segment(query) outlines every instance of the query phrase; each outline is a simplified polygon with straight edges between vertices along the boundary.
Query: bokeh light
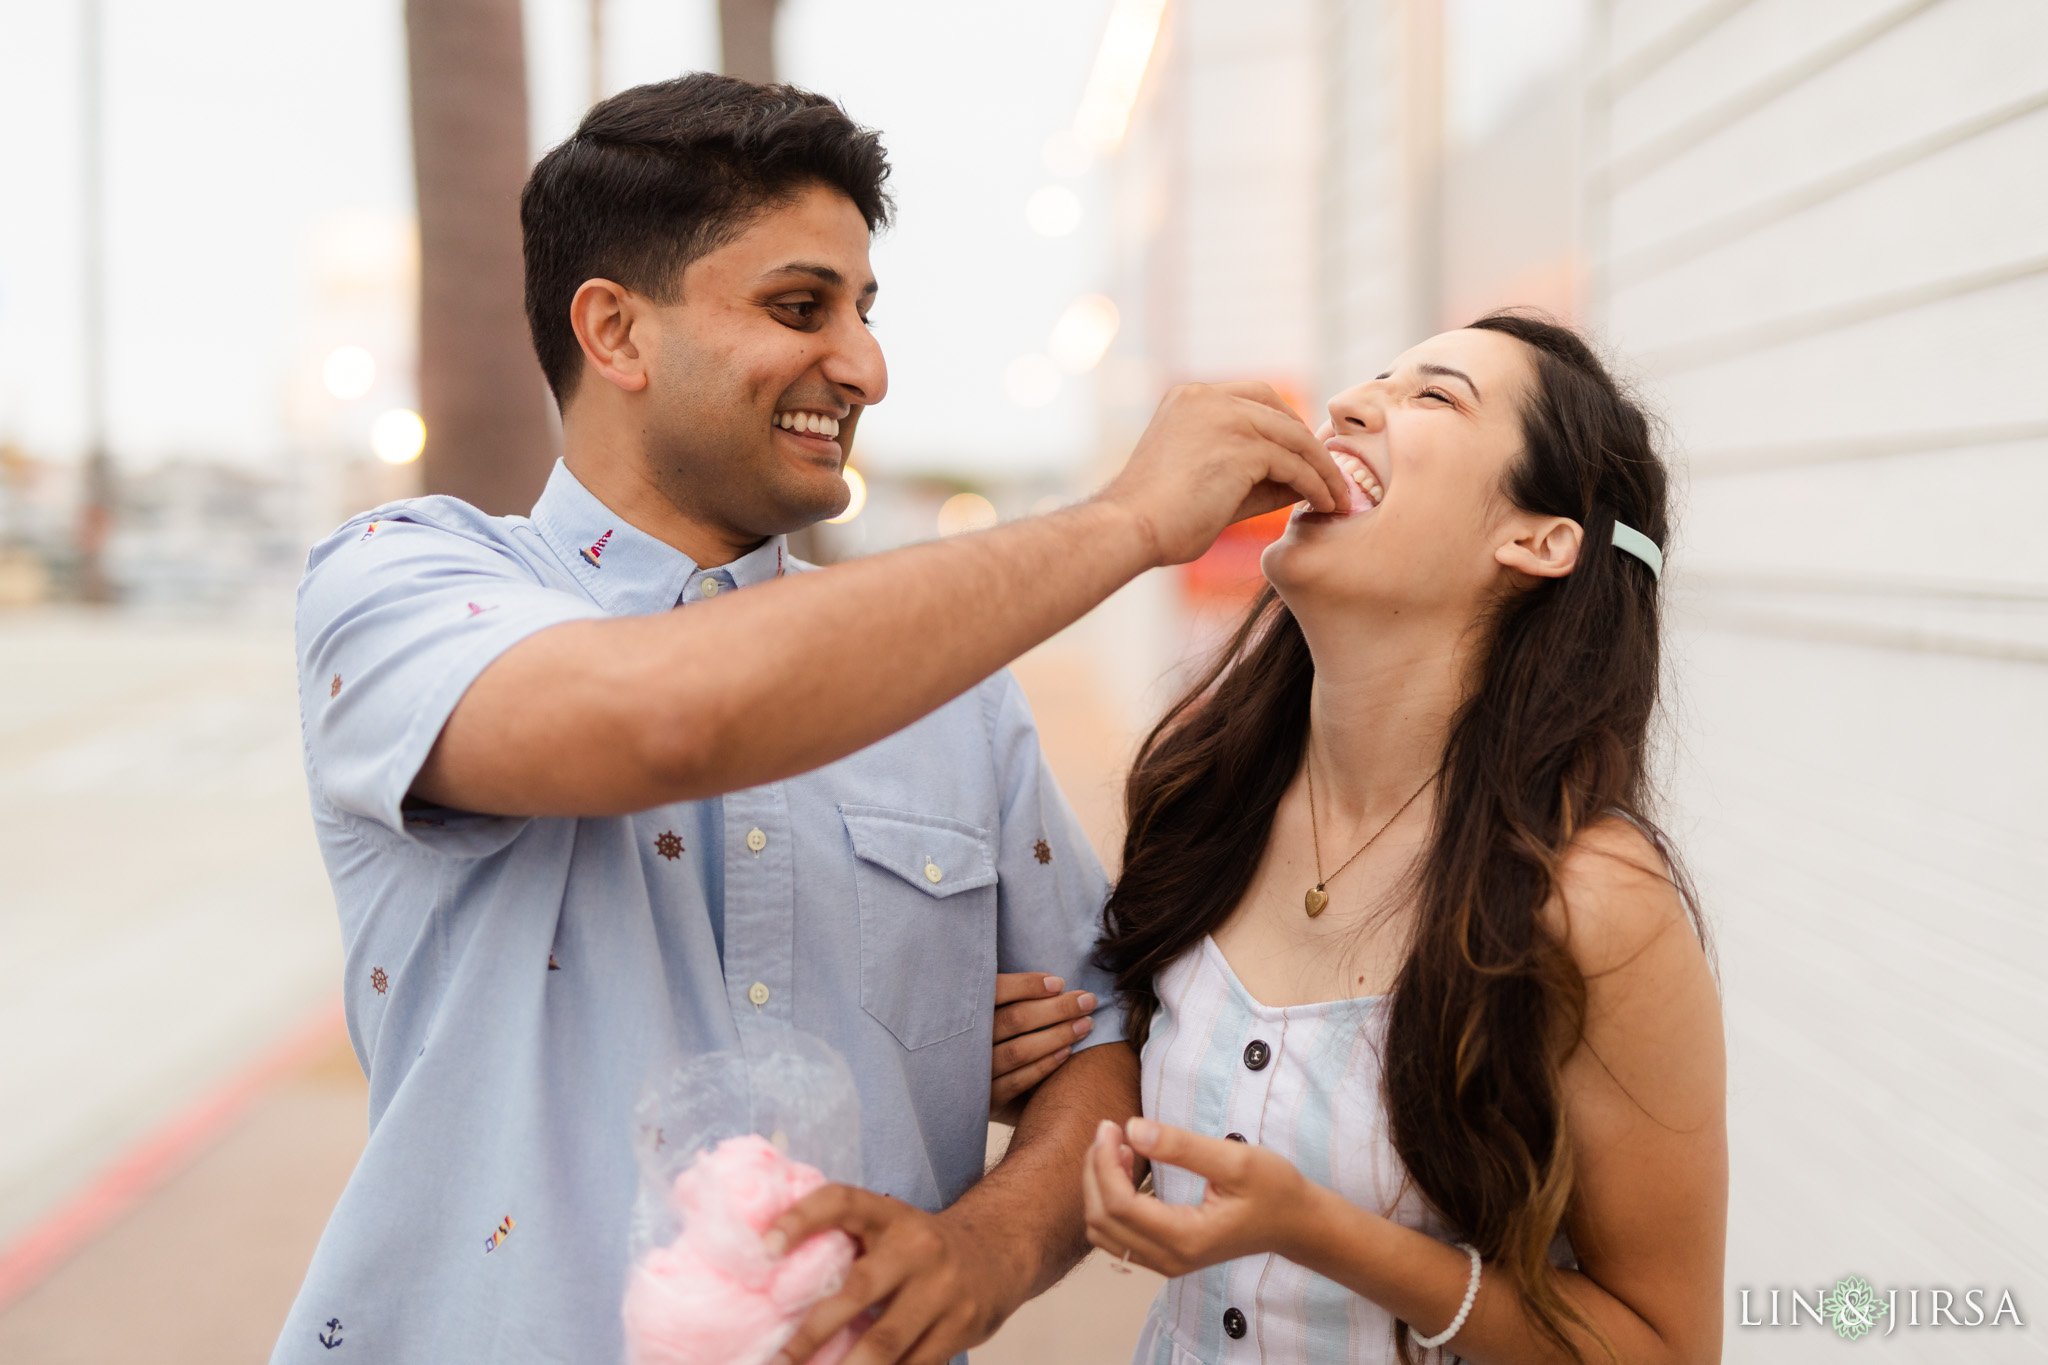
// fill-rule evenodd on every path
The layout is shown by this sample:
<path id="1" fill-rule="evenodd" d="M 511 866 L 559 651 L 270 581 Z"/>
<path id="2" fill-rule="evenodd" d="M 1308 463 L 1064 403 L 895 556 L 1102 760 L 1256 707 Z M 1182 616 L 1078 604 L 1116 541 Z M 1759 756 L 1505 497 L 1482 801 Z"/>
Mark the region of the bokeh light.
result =
<path id="1" fill-rule="evenodd" d="M 973 492 L 960 492 L 948 498 L 937 513 L 937 528 L 941 537 L 987 529 L 996 525 L 999 519 L 996 508 L 985 496 Z"/>
<path id="2" fill-rule="evenodd" d="M 392 409 L 380 415 L 372 425 L 370 435 L 372 449 L 378 459 L 393 465 L 403 465 L 418 459 L 423 451 L 426 438 L 426 428 L 420 414 L 408 409 Z"/>
<path id="3" fill-rule="evenodd" d="M 1072 190 L 1060 185 L 1048 185 L 1034 192 L 1026 202 L 1026 218 L 1033 231 L 1045 237 L 1064 237 L 1071 234 L 1079 224 L 1082 216 L 1082 206 L 1078 197 Z"/>
<path id="4" fill-rule="evenodd" d="M 1091 294 L 1077 299 L 1064 311 L 1050 335 L 1047 349 L 1051 358 L 1062 370 L 1076 374 L 1088 371 L 1099 363 L 1116 334 L 1120 319 L 1115 303 L 1105 295 Z"/>
<path id="5" fill-rule="evenodd" d="M 354 400 L 368 393 L 376 378 L 377 368 L 374 358 L 368 350 L 358 345 L 342 345 L 328 353 L 322 369 L 323 383 L 330 395 L 344 401 Z"/>

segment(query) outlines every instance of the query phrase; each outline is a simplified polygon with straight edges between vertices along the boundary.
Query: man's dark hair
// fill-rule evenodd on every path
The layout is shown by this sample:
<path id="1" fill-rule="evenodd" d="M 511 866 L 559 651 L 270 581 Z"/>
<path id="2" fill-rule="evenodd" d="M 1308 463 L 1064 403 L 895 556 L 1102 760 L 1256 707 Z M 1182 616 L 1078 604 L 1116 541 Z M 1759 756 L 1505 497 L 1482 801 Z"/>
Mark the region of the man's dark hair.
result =
<path id="1" fill-rule="evenodd" d="M 574 134 L 546 154 L 533 169 L 521 196 L 527 314 L 534 347 L 558 405 L 565 404 L 579 377 L 581 354 L 568 317 L 574 293 L 588 278 L 608 278 L 665 303 L 675 300 L 685 266 L 736 237 L 764 209 L 787 202 L 812 183 L 842 191 L 862 213 L 871 232 L 887 224 L 893 206 L 883 187 L 890 170 L 878 133 L 857 125 L 829 98 L 791 86 L 759 84 L 712 73 L 695 73 L 622 91 L 590 108 Z"/>

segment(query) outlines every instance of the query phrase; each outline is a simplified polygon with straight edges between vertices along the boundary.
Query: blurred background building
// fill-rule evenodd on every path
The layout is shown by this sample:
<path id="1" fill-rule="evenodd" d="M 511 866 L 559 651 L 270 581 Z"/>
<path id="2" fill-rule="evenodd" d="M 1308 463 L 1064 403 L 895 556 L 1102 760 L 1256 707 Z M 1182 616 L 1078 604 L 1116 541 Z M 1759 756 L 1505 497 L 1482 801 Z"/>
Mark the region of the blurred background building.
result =
<path id="1" fill-rule="evenodd" d="M 1307 413 L 1424 337 L 1500 304 L 1538 305 L 1584 326 L 1664 420 L 1680 498 L 1665 579 L 1670 627 L 1664 818 L 1697 874 L 1721 954 L 1731 1055 L 1730 1358 L 1806 1360 L 1815 1336 L 1733 1329 L 1737 1288 L 1818 1287 L 1851 1270 L 1890 1284 L 2012 1286 L 2025 1312 L 2048 1300 L 2048 1188 L 2035 1159 L 2048 1124 L 2048 915 L 2048 552 L 2033 529 L 2048 473 L 2048 11 L 2025 0 L 1081 0 L 1019 4 L 477 0 L 328 13 L 228 0 L 170 11 L 129 0 L 9 9 L 0 59 L 0 295 L 0 951 L 23 972 L 0 1006 L 13 1048 L 0 1075 L 0 1359 L 100 1360 L 109 1303 L 194 1304 L 265 1346 L 360 1135 L 359 1077 L 333 1042 L 333 916 L 302 809 L 285 618 L 305 544 L 355 509 L 433 485 L 518 507 L 554 439 L 504 288 L 505 188 L 602 93 L 697 66 L 767 70 L 838 97 L 891 146 L 901 223 L 875 249 L 892 396 L 863 422 L 856 507 L 811 542 L 827 561 L 1022 515 L 1085 493 L 1122 459 L 1166 386 L 1187 379 L 1264 378 Z M 1120 768 L 1182 668 L 1247 601 L 1273 521 L 1234 529 L 1201 563 L 1142 580 L 1021 667 L 1059 771 L 1107 856 L 1117 848 Z M 1148 1289 L 1085 1274 L 1029 1312 L 986 1359 L 1122 1360 Z M 437 380 L 434 313 L 470 305 L 519 344 Z M 432 138 L 483 138 L 479 189 L 434 173 Z M 1902 1360 L 1959 1358 L 1947 1335 L 1903 1332 L 1860 1349 Z M 1970 1360 L 2037 1359 L 2031 1331 L 1971 1333 Z M 184 1276 L 139 1249 L 183 1237 L 195 1247 Z M 495 259 L 498 285 L 464 296 L 462 264 Z M 92 553 L 113 609 L 82 613 Z M 477 413 L 495 383 L 536 401 Z"/>

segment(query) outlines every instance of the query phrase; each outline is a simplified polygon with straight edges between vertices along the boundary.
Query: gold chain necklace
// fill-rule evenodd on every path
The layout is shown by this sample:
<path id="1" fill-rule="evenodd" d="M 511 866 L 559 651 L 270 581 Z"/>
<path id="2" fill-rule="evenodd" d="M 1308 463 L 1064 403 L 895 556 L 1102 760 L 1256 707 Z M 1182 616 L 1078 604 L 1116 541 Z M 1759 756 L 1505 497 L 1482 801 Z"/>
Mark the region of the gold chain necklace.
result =
<path id="1" fill-rule="evenodd" d="M 1332 873 L 1325 877 L 1322 871 L 1313 778 L 1313 745 L 1311 733 L 1307 747 L 1307 776 L 1311 816 L 1311 828 L 1318 880 L 1304 895 L 1304 905 L 1308 918 L 1318 917 L 1327 906 L 1329 898 L 1325 888 L 1327 881 L 1340 874 L 1359 856 L 1420 796 L 1442 771 L 1441 765 L 1391 817 Z"/>

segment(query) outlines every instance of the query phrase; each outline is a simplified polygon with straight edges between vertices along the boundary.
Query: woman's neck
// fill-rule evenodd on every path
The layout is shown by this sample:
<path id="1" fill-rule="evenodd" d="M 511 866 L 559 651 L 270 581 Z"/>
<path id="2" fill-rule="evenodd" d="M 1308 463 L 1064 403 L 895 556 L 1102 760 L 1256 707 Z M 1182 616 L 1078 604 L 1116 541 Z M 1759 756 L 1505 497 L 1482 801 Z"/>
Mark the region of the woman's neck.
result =
<path id="1" fill-rule="evenodd" d="M 1329 830 L 1346 830 L 1387 819 L 1437 772 L 1442 762 L 1451 722 L 1468 689 L 1470 656 L 1456 647 L 1457 632 L 1420 619 L 1384 618 L 1363 629 L 1355 617 L 1325 630 L 1302 623 L 1316 669 L 1310 705 L 1310 741 L 1319 816 Z M 1434 808 L 1434 796 L 1426 792 L 1414 805 L 1424 813 Z"/>

